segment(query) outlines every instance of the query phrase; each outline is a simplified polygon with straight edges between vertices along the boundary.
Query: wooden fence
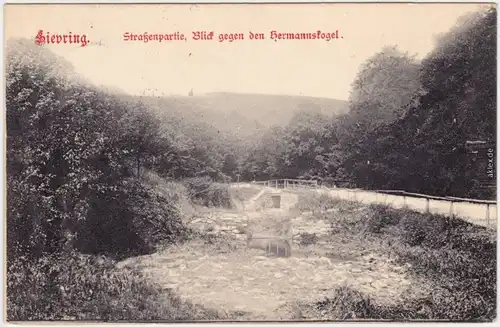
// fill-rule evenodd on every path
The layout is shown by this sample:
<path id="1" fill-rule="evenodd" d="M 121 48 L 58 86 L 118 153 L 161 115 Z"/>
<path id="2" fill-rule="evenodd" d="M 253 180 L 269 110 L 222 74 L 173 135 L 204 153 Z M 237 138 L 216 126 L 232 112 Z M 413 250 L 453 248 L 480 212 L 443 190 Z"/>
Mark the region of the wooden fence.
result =
<path id="1" fill-rule="evenodd" d="M 318 188 L 318 182 L 314 180 L 287 179 L 275 179 L 277 180 L 259 181 L 249 183 L 251 184 L 255 184 L 264 186 L 284 189 L 289 188 Z"/>
<path id="2" fill-rule="evenodd" d="M 321 193 L 327 194 L 333 197 L 353 201 L 369 204 L 384 204 L 396 208 L 407 208 L 418 212 L 438 214 L 449 216 L 455 216 L 471 223 L 489 228 L 496 229 L 498 220 L 497 213 L 497 201 L 472 199 L 452 197 L 441 197 L 395 190 L 382 190 L 368 191 L 360 189 L 334 188 L 328 188 L 324 186 L 319 186 L 317 181 L 313 181 L 292 179 L 279 179 L 274 180 L 246 183 L 248 185 L 258 185 L 276 188 L 312 188 Z"/>
<path id="3" fill-rule="evenodd" d="M 321 191 L 326 193 L 333 197 L 369 204 L 384 204 L 396 208 L 407 208 L 418 212 L 427 213 L 439 214 L 451 217 L 455 216 L 471 223 L 489 228 L 496 229 L 497 223 L 497 205 L 496 201 L 482 200 L 451 197 L 440 197 L 402 191 L 368 191 L 357 189 L 332 189 L 322 188 Z"/>

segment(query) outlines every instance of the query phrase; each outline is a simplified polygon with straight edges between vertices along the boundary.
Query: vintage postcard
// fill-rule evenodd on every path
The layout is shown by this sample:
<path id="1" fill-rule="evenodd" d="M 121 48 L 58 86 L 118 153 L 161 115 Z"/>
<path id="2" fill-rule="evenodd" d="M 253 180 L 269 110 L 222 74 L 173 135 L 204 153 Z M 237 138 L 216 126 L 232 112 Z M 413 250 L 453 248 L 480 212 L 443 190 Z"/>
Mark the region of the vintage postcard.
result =
<path id="1" fill-rule="evenodd" d="M 496 266 L 497 222 L 496 182 L 497 28 L 496 5 L 489 3 L 368 3 L 274 4 L 7 4 L 4 9 L 6 189 L 6 281 L 5 311 L 7 321 L 163 322 L 296 321 L 493 321 L 497 314 Z"/>

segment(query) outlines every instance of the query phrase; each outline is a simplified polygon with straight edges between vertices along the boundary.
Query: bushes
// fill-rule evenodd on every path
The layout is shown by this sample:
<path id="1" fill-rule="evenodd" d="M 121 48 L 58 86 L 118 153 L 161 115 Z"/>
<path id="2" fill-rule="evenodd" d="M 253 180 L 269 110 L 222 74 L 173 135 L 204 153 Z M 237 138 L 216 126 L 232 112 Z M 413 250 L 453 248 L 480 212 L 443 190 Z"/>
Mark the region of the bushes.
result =
<path id="1" fill-rule="evenodd" d="M 89 197 L 89 212 L 87 218 L 76 225 L 77 236 L 75 242 L 76 247 L 84 253 L 103 253 L 117 257 L 122 257 L 130 255 L 149 253 L 161 242 L 171 242 L 183 236 L 186 230 L 182 223 L 179 211 L 174 201 L 165 194 L 161 194 L 156 187 L 145 184 L 135 179 L 125 179 L 112 190 L 109 190 L 105 193 Z"/>
<path id="2" fill-rule="evenodd" d="M 394 244 L 393 251 L 398 254 L 401 261 L 411 262 L 416 272 L 423 273 L 437 279 L 441 285 L 445 285 L 445 289 L 435 294 L 433 301 L 436 302 L 434 313 L 438 317 L 454 319 L 493 319 L 496 315 L 496 240 L 491 236 L 495 233 L 453 218 L 436 217 L 431 215 L 419 215 L 419 219 L 412 222 L 404 220 L 405 224 L 400 227 L 400 239 L 403 245 Z M 453 303 L 452 310 L 445 310 L 439 307 Z"/>
<path id="3" fill-rule="evenodd" d="M 327 319 L 414 319 L 490 321 L 496 317 L 496 232 L 470 224 L 460 219 L 428 214 L 423 214 L 403 209 L 395 209 L 380 205 L 373 205 L 364 210 L 341 214 L 337 212 L 327 213 L 335 231 L 358 237 L 364 234 L 363 242 L 368 243 L 374 237 L 378 240 L 385 240 L 388 246 L 386 250 L 395 255 L 401 264 L 410 263 L 414 274 L 423 275 L 433 284 L 433 292 L 423 297 L 417 298 L 410 294 L 396 304 L 389 306 L 375 303 L 364 295 L 352 290 L 337 290 L 334 297 L 319 303 L 316 314 Z"/>
<path id="4" fill-rule="evenodd" d="M 325 320 L 357 320 L 364 319 L 400 321 L 417 320 L 469 321 L 490 321 L 495 318 L 495 312 L 490 311 L 491 306 L 473 291 L 472 292 L 464 290 L 455 291 L 436 289 L 434 293 L 424 298 L 414 298 L 408 296 L 398 304 L 385 304 L 378 302 L 368 295 L 348 287 L 344 286 L 333 289 L 333 295 L 325 300 L 319 301 L 311 305 L 314 317 L 310 318 Z"/>
<path id="5" fill-rule="evenodd" d="M 183 235 L 184 230 L 173 198 L 139 179 L 141 169 L 154 163 L 158 157 L 175 152 L 156 118 L 141 104 L 124 100 L 119 95 L 111 95 L 74 78 L 74 72 L 64 60 L 27 40 L 14 40 L 8 45 L 6 72 L 7 164 L 8 196 L 7 209 L 8 269 L 9 286 L 8 290 L 9 312 L 10 319 L 61 319 L 66 315 L 75 316 L 80 310 L 83 317 L 150 319 L 149 316 L 164 316 L 163 309 L 152 306 L 159 292 L 147 286 L 138 278 L 113 273 L 94 266 L 81 256 L 64 254 L 73 249 L 92 254 L 106 254 L 119 259 L 127 255 L 151 252 L 160 242 L 171 242 Z M 139 309 L 144 305 L 151 307 L 145 310 Z M 93 295 L 85 292 L 92 289 Z"/>
<path id="6" fill-rule="evenodd" d="M 261 188 L 257 187 L 236 187 L 231 189 L 231 193 L 234 198 L 242 202 L 248 201 L 258 194 L 261 190 Z"/>
<path id="7" fill-rule="evenodd" d="M 232 204 L 229 191 L 229 187 L 227 184 L 215 183 L 208 177 L 197 177 L 193 178 L 184 179 L 184 185 L 187 187 L 189 195 L 193 202 L 202 206 L 213 207 L 232 208 Z"/>
<path id="8" fill-rule="evenodd" d="M 468 223 L 457 218 L 437 215 L 416 213 L 408 210 L 392 209 L 382 206 L 371 206 L 371 218 L 366 221 L 369 230 L 376 233 L 384 233 L 393 240 L 390 250 L 397 254 L 401 262 L 410 262 L 415 272 L 426 275 L 430 278 L 435 280 L 443 289 L 437 289 L 430 300 L 430 307 L 424 310 L 425 319 L 490 320 L 496 316 L 496 237 L 495 232 Z"/>
<path id="9" fill-rule="evenodd" d="M 328 320 L 362 319 L 373 318 L 374 314 L 374 311 L 369 299 L 359 292 L 347 287 L 340 287 L 333 290 L 333 294 L 332 297 L 316 303 L 314 309 L 320 312 L 321 316 L 321 319 Z"/>
<path id="10" fill-rule="evenodd" d="M 331 197 L 330 195 L 322 193 L 318 193 L 311 191 L 299 192 L 298 202 L 295 207 L 301 211 L 313 211 L 314 213 L 319 212 L 338 207 L 343 201 L 339 199 Z"/>
<path id="11" fill-rule="evenodd" d="M 300 240 L 300 245 L 305 246 L 316 244 L 318 242 L 319 238 L 315 233 L 304 233 L 306 232 L 299 234 Z"/>
<path id="12" fill-rule="evenodd" d="M 341 286 L 332 290 L 333 295 L 325 300 L 314 303 L 313 310 L 323 320 L 371 320 L 386 320 L 399 321 L 411 319 L 425 319 L 420 310 L 421 305 L 418 301 L 406 303 L 403 305 L 387 305 L 378 303 L 368 295 L 346 286 Z"/>
<path id="13" fill-rule="evenodd" d="M 47 255 L 34 262 L 29 262 L 19 258 L 8 267 L 7 289 L 8 293 L 7 320 L 56 320 L 67 319 L 90 320 L 175 320 L 218 319 L 217 313 L 204 310 L 182 301 L 173 294 L 168 294 L 164 299 L 165 293 L 159 286 L 149 284 L 139 275 L 130 271 L 119 271 L 114 268 L 114 262 L 104 257 L 88 256 L 75 253 Z"/>
<path id="14" fill-rule="evenodd" d="M 388 206 L 380 205 L 374 204 L 376 205 L 370 205 L 369 210 L 371 214 L 368 217 L 365 223 L 366 223 L 367 231 L 375 233 L 381 233 L 385 227 L 392 226 L 398 224 L 401 217 L 400 213 L 395 211 Z"/>

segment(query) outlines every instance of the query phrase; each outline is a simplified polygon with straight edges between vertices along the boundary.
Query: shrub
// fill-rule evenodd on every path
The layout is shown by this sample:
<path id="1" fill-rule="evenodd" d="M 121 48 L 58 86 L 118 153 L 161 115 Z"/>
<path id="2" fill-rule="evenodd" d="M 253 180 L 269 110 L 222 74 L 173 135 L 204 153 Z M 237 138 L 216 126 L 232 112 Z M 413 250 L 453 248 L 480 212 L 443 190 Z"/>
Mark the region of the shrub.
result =
<path id="1" fill-rule="evenodd" d="M 414 298 L 406 295 L 404 301 L 392 304 L 379 303 L 368 295 L 348 287 L 343 286 L 333 289 L 333 295 L 312 305 L 313 312 L 316 319 L 327 320 L 353 320 L 366 319 L 400 321 L 415 320 L 473 321 L 491 321 L 495 316 L 494 312 L 490 311 L 490 307 L 475 294 L 466 290 L 452 291 L 439 289 L 428 297 L 420 298 Z"/>
<path id="2" fill-rule="evenodd" d="M 336 212 L 328 212 L 323 215 L 324 219 L 330 222 L 331 229 L 331 233 L 334 234 L 342 233 L 346 234 L 358 234 L 366 232 L 366 223 L 370 218 L 370 214 L 365 210 L 361 210 L 351 211 L 343 210 Z"/>
<path id="3" fill-rule="evenodd" d="M 311 211 L 315 213 L 324 211 L 330 209 L 337 208 L 344 201 L 337 198 L 334 198 L 326 194 L 322 193 L 318 193 L 311 191 L 306 191 L 298 193 L 298 200 L 296 206 L 296 208 L 303 212 L 306 211 Z"/>
<path id="4" fill-rule="evenodd" d="M 330 298 L 326 298 L 325 300 L 316 302 L 314 306 L 314 310 L 319 313 L 322 320 L 335 320 L 358 319 L 362 319 L 379 318 L 378 314 L 372 304 L 370 299 L 361 293 L 346 286 L 344 286 L 333 289 L 333 294 Z"/>
<path id="5" fill-rule="evenodd" d="M 242 202 L 250 200 L 250 199 L 258 194 L 261 190 L 260 188 L 256 187 L 236 187 L 231 189 L 231 193 L 234 198 Z"/>
<path id="6" fill-rule="evenodd" d="M 301 233 L 300 236 L 300 245 L 306 246 L 309 245 L 316 244 L 319 239 L 317 235 L 314 233 Z"/>
<path id="7" fill-rule="evenodd" d="M 376 204 L 369 205 L 369 211 L 370 213 L 367 220 L 365 222 L 366 226 L 366 230 L 373 233 L 381 233 L 385 227 L 392 226 L 398 224 L 401 217 L 401 212 L 397 212 L 388 206 Z"/>
<path id="8" fill-rule="evenodd" d="M 406 210 L 392 209 L 386 209 L 387 216 L 400 216 L 399 223 L 394 224 L 397 218 L 389 220 L 393 228 L 384 231 L 395 240 L 392 244 L 391 251 L 397 254 L 400 261 L 411 263 L 415 273 L 424 274 L 443 288 L 437 290 L 429 300 L 431 304 L 428 308 L 422 309 L 427 319 L 480 320 L 492 320 L 496 314 L 496 236 L 494 232 L 453 217 L 446 217 L 438 215 L 417 213 Z"/>
<path id="9" fill-rule="evenodd" d="M 470 224 L 460 219 L 428 214 L 423 214 L 403 209 L 393 209 L 383 206 L 370 206 L 367 211 L 356 211 L 344 216 L 336 212 L 327 214 L 333 216 L 330 220 L 334 231 L 357 235 L 364 230 L 366 236 L 388 240 L 388 250 L 396 255 L 401 264 L 410 263 L 413 273 L 425 276 L 434 286 L 434 292 L 423 298 L 408 296 L 396 305 L 390 306 L 376 305 L 372 302 L 360 302 L 360 294 L 351 294 L 358 303 L 372 303 L 371 307 L 358 306 L 357 317 L 380 319 L 425 319 L 490 321 L 496 317 L 496 232 Z M 342 315 L 335 313 L 338 308 L 330 315 L 338 319 L 342 319 Z M 336 299 L 331 299 L 330 305 L 334 304 Z"/>
<path id="10" fill-rule="evenodd" d="M 182 223 L 179 211 L 174 201 L 164 194 L 160 194 L 156 188 L 145 184 L 135 179 L 129 179 L 123 181 L 114 188 L 103 194 L 95 194 L 89 198 L 89 212 L 86 219 L 78 223 L 75 227 L 77 234 L 75 241 L 75 246 L 84 253 L 102 253 L 120 258 L 129 255 L 150 253 L 158 245 L 163 242 L 172 242 L 183 236 L 186 230 Z"/>
<path id="11" fill-rule="evenodd" d="M 197 204 L 209 207 L 213 207 L 232 208 L 232 204 L 229 191 L 229 185 L 220 183 L 215 183 L 208 177 L 196 177 L 192 178 L 184 179 L 184 184 L 188 190 L 188 193 L 193 202 Z"/>

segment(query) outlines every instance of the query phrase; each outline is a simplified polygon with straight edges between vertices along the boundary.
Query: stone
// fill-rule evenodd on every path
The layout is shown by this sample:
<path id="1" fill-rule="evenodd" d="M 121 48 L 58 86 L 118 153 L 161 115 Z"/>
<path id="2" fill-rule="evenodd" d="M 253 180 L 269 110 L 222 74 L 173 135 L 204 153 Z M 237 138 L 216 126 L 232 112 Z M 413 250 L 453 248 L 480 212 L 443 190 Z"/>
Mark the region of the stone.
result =
<path id="1" fill-rule="evenodd" d="M 264 256 L 254 256 L 254 260 L 255 259 L 260 261 L 261 260 L 267 260 L 268 258 Z"/>
<path id="2" fill-rule="evenodd" d="M 350 271 L 351 273 L 355 273 L 358 274 L 363 272 L 363 269 L 357 268 L 351 268 Z"/>
<path id="3" fill-rule="evenodd" d="M 176 284 L 166 284 L 161 288 L 166 289 L 175 289 L 179 286 Z"/>

